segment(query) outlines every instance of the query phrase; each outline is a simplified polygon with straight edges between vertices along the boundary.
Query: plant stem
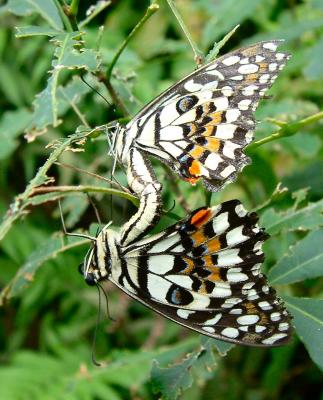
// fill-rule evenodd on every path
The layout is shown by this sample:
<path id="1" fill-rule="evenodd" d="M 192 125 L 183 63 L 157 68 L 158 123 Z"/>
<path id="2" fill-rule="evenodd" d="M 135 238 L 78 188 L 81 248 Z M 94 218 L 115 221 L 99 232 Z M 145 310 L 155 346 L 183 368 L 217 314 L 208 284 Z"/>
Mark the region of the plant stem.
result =
<path id="1" fill-rule="evenodd" d="M 75 166 L 66 163 L 60 162 L 55 162 L 55 164 L 63 167 L 68 168 L 73 170 L 90 176 L 103 181 L 113 186 L 118 189 L 123 189 L 121 190 L 127 193 L 131 193 L 129 192 L 131 191 L 124 187 L 120 184 L 119 183 L 107 178 L 102 176 Z"/>
<path id="2" fill-rule="evenodd" d="M 111 5 L 112 1 L 108 0 L 101 2 L 99 6 L 95 8 L 95 10 L 85 19 L 79 23 L 79 27 L 82 28 L 85 26 L 101 12 L 110 5 Z"/>
<path id="3" fill-rule="evenodd" d="M 284 124 L 275 132 L 269 136 L 254 142 L 247 146 L 246 153 L 252 152 L 257 148 L 262 145 L 270 142 L 276 140 L 296 134 L 300 129 L 306 126 L 318 121 L 323 118 L 323 111 L 322 111 L 301 120 L 288 124 Z"/>
<path id="4" fill-rule="evenodd" d="M 130 115 L 124 103 L 119 97 L 111 83 L 111 78 L 113 69 L 122 53 L 130 41 L 140 29 L 149 18 L 159 9 L 159 5 L 154 3 L 150 5 L 147 9 L 145 14 L 141 20 L 137 24 L 123 42 L 115 54 L 105 74 L 100 71 L 97 75 L 98 79 L 105 85 L 113 100 L 116 106 L 122 111 L 123 115 L 128 116 Z"/>
<path id="5" fill-rule="evenodd" d="M 69 32 L 73 32 L 73 30 L 74 30 L 70 20 L 69 19 L 64 11 L 66 6 L 63 1 L 63 4 L 61 4 L 62 0 L 54 0 L 55 3 L 61 18 L 64 25 L 68 33 Z"/>
<path id="6" fill-rule="evenodd" d="M 51 187 L 43 186 L 37 187 L 32 190 L 31 196 L 42 194 L 51 193 L 75 193 L 79 192 L 86 193 L 91 193 L 91 192 L 108 194 L 115 195 L 119 197 L 125 198 L 133 203 L 137 208 L 139 204 L 138 198 L 128 193 L 118 190 L 111 188 L 107 188 L 99 186 L 85 185 L 79 185 L 77 186 L 49 186 Z"/>
<path id="7" fill-rule="evenodd" d="M 109 82 L 111 78 L 112 71 L 120 56 L 125 48 L 131 40 L 144 24 L 154 13 L 158 11 L 160 5 L 156 4 L 151 4 L 147 9 L 146 13 L 133 29 L 128 36 L 121 45 L 114 56 L 107 70 L 106 74 L 106 78 Z"/>
<path id="8" fill-rule="evenodd" d="M 200 50 L 199 49 L 193 40 L 191 35 L 183 20 L 174 3 L 173 0 L 167 0 L 167 2 L 174 15 L 182 29 L 193 51 L 194 55 L 195 62 L 196 62 L 198 66 L 202 64 L 204 59 L 204 55 L 202 51 Z"/>
<path id="9" fill-rule="evenodd" d="M 72 1 L 69 8 L 70 15 L 74 16 L 76 18 L 78 12 L 79 2 L 81 0 L 72 0 Z"/>

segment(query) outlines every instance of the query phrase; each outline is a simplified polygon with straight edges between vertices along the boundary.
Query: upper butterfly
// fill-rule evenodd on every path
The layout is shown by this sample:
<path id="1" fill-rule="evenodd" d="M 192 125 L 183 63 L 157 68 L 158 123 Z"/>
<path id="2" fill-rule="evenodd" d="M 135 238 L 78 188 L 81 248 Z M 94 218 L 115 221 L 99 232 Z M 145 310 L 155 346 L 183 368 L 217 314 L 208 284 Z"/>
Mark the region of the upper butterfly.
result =
<path id="1" fill-rule="evenodd" d="M 136 164 L 130 149 L 136 149 L 143 155 L 153 155 L 170 166 L 184 179 L 194 184 L 198 179 L 202 178 L 207 188 L 217 192 L 223 185 L 235 180 L 238 173 L 251 161 L 242 151 L 245 146 L 252 141 L 255 127 L 254 113 L 259 101 L 272 84 L 290 56 L 281 52 L 275 52 L 280 41 L 268 41 L 258 43 L 229 53 L 203 66 L 168 89 L 142 109 L 125 127 L 118 127 L 114 150 L 120 162 L 127 166 Z M 139 164 L 137 174 L 140 175 Z"/>

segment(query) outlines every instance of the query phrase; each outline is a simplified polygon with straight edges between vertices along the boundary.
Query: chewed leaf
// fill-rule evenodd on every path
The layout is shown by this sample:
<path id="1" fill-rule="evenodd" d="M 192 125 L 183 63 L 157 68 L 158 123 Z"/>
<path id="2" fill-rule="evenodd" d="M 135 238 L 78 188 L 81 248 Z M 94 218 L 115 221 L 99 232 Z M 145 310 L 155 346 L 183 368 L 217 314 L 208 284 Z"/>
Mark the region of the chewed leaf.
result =
<path id="1" fill-rule="evenodd" d="M 75 45 L 80 45 L 79 41 L 75 39 L 75 32 L 73 33 L 61 34 L 52 39 L 55 44 L 55 57 L 52 63 L 52 67 L 51 76 L 48 78 L 46 87 L 37 95 L 33 104 L 34 108 L 31 121 L 26 130 L 28 140 L 31 141 L 37 136 L 45 132 L 49 125 L 56 127 L 61 123 L 59 116 L 62 110 L 60 98 L 58 93 L 59 75 L 62 70 L 67 69 L 83 69 L 89 71 L 94 71 L 98 68 L 99 62 L 97 54 L 94 50 L 84 49 L 80 49 Z M 63 101 L 66 107 L 66 98 Z M 78 95 L 85 91 L 81 90 Z"/>
<path id="2" fill-rule="evenodd" d="M 154 393 L 162 393 L 164 400 L 176 400 L 186 389 L 190 388 L 193 382 L 193 376 L 203 377 L 205 379 L 212 377 L 211 373 L 216 367 L 216 361 L 210 343 L 214 341 L 211 339 L 206 339 L 205 344 L 199 350 L 187 355 L 185 359 L 178 363 L 165 368 L 161 368 L 158 362 L 154 361 L 151 372 L 151 380 Z"/>

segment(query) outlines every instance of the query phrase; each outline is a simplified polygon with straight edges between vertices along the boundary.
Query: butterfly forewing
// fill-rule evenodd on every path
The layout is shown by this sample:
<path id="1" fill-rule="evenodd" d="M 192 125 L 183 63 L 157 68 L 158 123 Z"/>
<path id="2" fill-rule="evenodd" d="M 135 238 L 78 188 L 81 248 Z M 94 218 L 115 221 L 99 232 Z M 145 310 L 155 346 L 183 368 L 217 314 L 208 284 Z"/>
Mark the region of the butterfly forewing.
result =
<path id="1" fill-rule="evenodd" d="M 246 213 L 239 201 L 233 200 L 216 207 L 198 209 L 186 219 L 169 228 L 161 234 L 123 249 L 121 256 L 122 262 L 120 274 L 112 276 L 112 280 L 127 293 L 165 316 L 187 327 L 216 338 L 243 344 L 264 346 L 279 345 L 288 341 L 290 337 L 290 317 L 261 272 L 260 267 L 264 257 L 261 246 L 267 235 L 257 226 L 257 215 Z"/>
<path id="2" fill-rule="evenodd" d="M 234 180 L 238 174 L 249 161 L 242 150 L 252 139 L 255 126 L 254 112 L 260 99 L 272 84 L 290 56 L 276 51 L 279 41 L 259 43 L 227 54 L 197 70 L 173 86 L 145 107 L 127 126 L 119 143 L 119 155 L 124 158 L 130 142 L 139 149 L 155 156 L 172 167 L 182 178 L 194 183 L 201 177 L 209 190 L 218 190 L 225 184 Z"/>

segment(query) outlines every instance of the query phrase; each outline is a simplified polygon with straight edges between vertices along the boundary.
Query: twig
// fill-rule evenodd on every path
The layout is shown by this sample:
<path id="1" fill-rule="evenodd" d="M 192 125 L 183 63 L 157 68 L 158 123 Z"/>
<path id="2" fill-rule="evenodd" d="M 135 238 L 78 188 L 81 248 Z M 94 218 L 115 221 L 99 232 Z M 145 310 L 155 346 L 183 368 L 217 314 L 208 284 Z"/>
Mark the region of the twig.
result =
<path id="1" fill-rule="evenodd" d="M 289 124 L 279 121 L 280 128 L 275 132 L 269 136 L 259 140 L 252 143 L 246 147 L 246 153 L 249 153 L 253 151 L 257 148 L 262 145 L 270 142 L 276 140 L 296 134 L 300 129 L 317 121 L 323 118 L 323 110 L 313 115 L 298 121 Z"/>
<path id="2" fill-rule="evenodd" d="M 240 25 L 238 24 L 227 34 L 223 37 L 223 39 L 218 42 L 214 44 L 214 46 L 207 55 L 205 61 L 206 63 L 211 61 L 216 58 L 220 50 L 227 42 L 236 31 L 239 27 Z"/>
<path id="3" fill-rule="evenodd" d="M 151 4 L 147 9 L 146 13 L 133 29 L 121 45 L 114 56 L 105 74 L 101 72 L 97 75 L 99 80 L 105 85 L 112 98 L 114 102 L 119 108 L 125 116 L 129 116 L 129 113 L 125 105 L 119 97 L 113 87 L 111 83 L 111 77 L 113 69 L 123 51 L 130 41 L 140 29 L 149 18 L 159 9 L 159 4 Z"/>
<path id="4" fill-rule="evenodd" d="M 139 202 L 138 198 L 128 193 L 119 190 L 97 186 L 85 185 L 78 185 L 76 186 L 49 186 L 51 187 L 43 186 L 37 187 L 32 190 L 30 197 L 40 194 L 53 193 L 67 193 L 76 192 L 89 193 L 94 192 L 99 193 L 110 194 L 115 195 L 119 197 L 125 198 L 130 201 L 136 206 L 138 206 Z"/>
<path id="5" fill-rule="evenodd" d="M 184 22 L 173 1 L 174 0 L 167 0 L 167 2 L 174 15 L 182 29 L 193 51 L 196 64 L 199 66 L 203 63 L 204 58 L 204 54 L 203 53 L 197 46 L 193 40 L 191 35 Z"/>
<path id="6" fill-rule="evenodd" d="M 72 0 L 71 4 L 68 6 L 63 6 L 63 10 L 65 14 L 69 20 L 72 27 L 74 31 L 78 31 L 79 30 L 76 17 L 77 17 L 79 2 L 79 0 Z"/>
<path id="7" fill-rule="evenodd" d="M 72 169 L 83 174 L 85 174 L 100 180 L 104 181 L 113 186 L 120 189 L 125 192 L 130 194 L 130 191 L 119 183 L 112 180 L 104 177 L 100 175 L 94 173 L 72 165 L 65 163 L 59 162 L 55 162 L 55 164 L 66 168 Z"/>
<path id="8" fill-rule="evenodd" d="M 73 30 L 74 30 L 70 20 L 67 16 L 64 10 L 66 6 L 65 2 L 61 0 L 54 0 L 55 3 L 62 21 L 65 27 L 68 32 L 73 32 Z M 64 4 L 61 4 L 62 3 Z"/>
<path id="9" fill-rule="evenodd" d="M 111 5 L 112 1 L 108 0 L 106 1 L 101 1 L 100 5 L 97 7 L 95 9 L 88 17 L 79 23 L 79 27 L 82 28 L 85 26 L 93 19 L 102 11 L 110 5 Z"/>
<path id="10" fill-rule="evenodd" d="M 121 45 L 114 56 L 106 72 L 106 79 L 109 81 L 111 78 L 112 71 L 120 56 L 125 48 L 131 40 L 144 24 L 154 13 L 158 11 L 160 5 L 156 4 L 151 4 L 147 9 L 146 13 L 133 29 Z"/>

